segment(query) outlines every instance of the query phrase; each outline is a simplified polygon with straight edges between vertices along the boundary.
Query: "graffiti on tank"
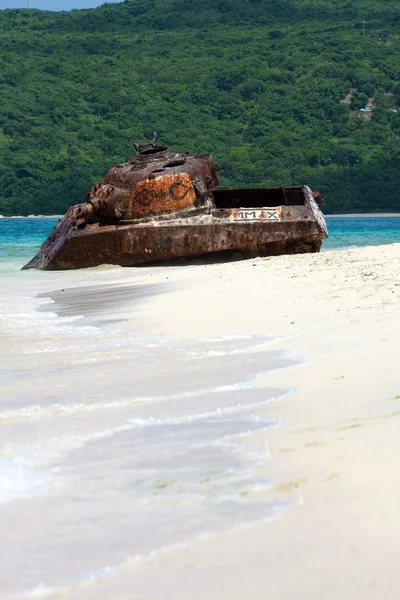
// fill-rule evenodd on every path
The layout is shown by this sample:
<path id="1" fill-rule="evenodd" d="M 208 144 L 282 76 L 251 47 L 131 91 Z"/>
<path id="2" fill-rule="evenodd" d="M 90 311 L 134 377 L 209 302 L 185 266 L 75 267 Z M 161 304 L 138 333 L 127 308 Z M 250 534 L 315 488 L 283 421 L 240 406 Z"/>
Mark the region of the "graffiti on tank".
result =
<path id="1" fill-rule="evenodd" d="M 250 209 L 239 208 L 237 209 L 231 209 L 229 216 L 230 220 L 235 222 L 252 221 L 277 221 L 281 220 L 281 212 L 280 207 L 272 207 L 274 208 Z"/>
<path id="2" fill-rule="evenodd" d="M 195 193 L 188 174 L 184 174 L 177 177 L 176 175 L 170 176 L 166 176 L 145 181 L 142 185 L 138 184 L 134 196 L 137 202 L 143 206 L 148 207 L 154 203 L 158 205 L 181 204 L 192 204 L 195 198 Z"/>

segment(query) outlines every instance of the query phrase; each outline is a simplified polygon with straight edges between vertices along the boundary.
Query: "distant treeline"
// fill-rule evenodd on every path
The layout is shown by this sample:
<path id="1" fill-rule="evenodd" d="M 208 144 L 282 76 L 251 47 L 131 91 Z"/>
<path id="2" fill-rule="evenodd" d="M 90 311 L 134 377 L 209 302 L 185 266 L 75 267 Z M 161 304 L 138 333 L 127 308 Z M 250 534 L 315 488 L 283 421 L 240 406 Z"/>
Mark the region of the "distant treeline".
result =
<path id="1" fill-rule="evenodd" d="M 400 0 L 127 0 L 117 4 L 105 4 L 97 9 L 55 13 L 33 10 L 0 10 L 0 215 L 63 213 L 70 205 L 84 200 L 87 189 L 114 164 L 128 159 L 133 152 L 132 140 L 140 142 L 150 139 L 156 129 L 161 143 L 183 151 L 211 152 L 224 167 L 220 185 L 262 186 L 306 183 L 323 194 L 328 212 L 399 211 L 400 163 L 400 60 Z M 366 105 L 372 106 L 372 113 L 359 112 Z"/>

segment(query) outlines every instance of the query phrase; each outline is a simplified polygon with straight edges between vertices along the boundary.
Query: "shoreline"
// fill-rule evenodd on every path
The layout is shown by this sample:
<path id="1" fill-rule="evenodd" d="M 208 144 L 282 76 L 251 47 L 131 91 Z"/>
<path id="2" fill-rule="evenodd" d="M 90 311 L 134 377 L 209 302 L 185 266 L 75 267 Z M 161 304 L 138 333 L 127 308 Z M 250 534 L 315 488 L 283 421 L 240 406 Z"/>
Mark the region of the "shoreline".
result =
<path id="1" fill-rule="evenodd" d="M 279 479 L 266 498 L 280 498 L 294 505 L 282 517 L 220 534 L 121 569 L 115 577 L 78 586 L 71 597 L 78 599 L 148 597 L 165 600 L 204 599 L 258 600 L 267 592 L 272 600 L 306 598 L 310 600 L 352 600 L 356 598 L 398 600 L 397 540 L 393 534 L 400 525 L 400 484 L 395 474 L 400 448 L 398 435 L 400 387 L 397 374 L 400 349 L 400 243 L 384 246 L 332 251 L 319 254 L 260 258 L 234 263 L 151 269 L 152 283 L 166 282 L 169 291 L 138 306 L 125 307 L 125 315 L 135 329 L 171 336 L 191 338 L 237 334 L 249 335 L 259 333 L 282 338 L 274 343 L 274 348 L 290 348 L 296 358 L 308 360 L 301 365 L 262 376 L 263 385 L 291 388 L 297 392 L 255 412 L 261 418 L 282 417 L 283 426 L 246 437 L 245 443 L 258 452 L 267 450 L 267 466 L 272 480 Z M 142 271 L 145 280 L 151 278 Z"/>
<path id="2" fill-rule="evenodd" d="M 0 215 L 0 219 L 49 219 L 53 219 L 57 218 L 61 219 L 65 215 L 32 215 L 24 216 L 18 215 L 8 216 Z"/>

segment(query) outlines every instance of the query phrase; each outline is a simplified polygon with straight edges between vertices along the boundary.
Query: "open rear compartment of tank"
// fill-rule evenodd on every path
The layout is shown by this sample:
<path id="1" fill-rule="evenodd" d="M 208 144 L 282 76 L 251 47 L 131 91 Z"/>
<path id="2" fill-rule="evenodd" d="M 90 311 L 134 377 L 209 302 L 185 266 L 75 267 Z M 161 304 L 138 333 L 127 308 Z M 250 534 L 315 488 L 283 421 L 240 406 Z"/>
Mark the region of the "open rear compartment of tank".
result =
<path id="1" fill-rule="evenodd" d="M 245 208 L 257 208 L 283 206 L 300 206 L 305 204 L 305 195 L 303 186 L 297 186 L 295 187 L 265 188 L 249 189 L 237 189 L 221 188 L 212 190 L 215 206 L 218 209 Z"/>

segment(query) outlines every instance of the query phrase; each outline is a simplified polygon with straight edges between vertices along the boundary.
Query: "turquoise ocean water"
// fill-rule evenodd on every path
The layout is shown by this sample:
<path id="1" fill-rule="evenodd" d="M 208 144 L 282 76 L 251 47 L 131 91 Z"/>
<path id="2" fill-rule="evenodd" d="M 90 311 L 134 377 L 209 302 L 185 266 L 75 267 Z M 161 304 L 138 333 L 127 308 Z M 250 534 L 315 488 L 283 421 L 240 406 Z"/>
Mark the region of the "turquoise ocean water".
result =
<path id="1" fill-rule="evenodd" d="M 340 217 L 328 216 L 327 220 L 330 237 L 323 244 L 323 250 L 328 250 L 344 248 L 354 246 L 379 245 L 400 242 L 400 215 L 393 217 L 365 217 L 361 216 L 353 217 Z M 22 260 L 27 260 L 33 256 L 52 229 L 58 223 L 58 218 L 38 218 L 34 219 L 24 218 L 5 219 L 0 219 L 0 263 L 10 262 L 16 266 L 20 264 Z"/>

